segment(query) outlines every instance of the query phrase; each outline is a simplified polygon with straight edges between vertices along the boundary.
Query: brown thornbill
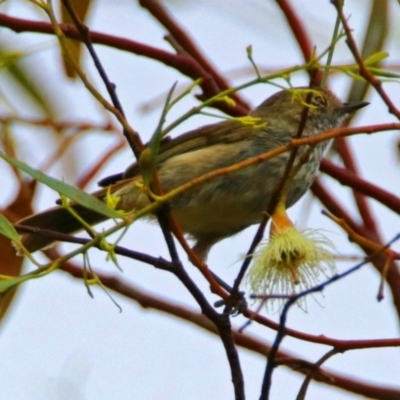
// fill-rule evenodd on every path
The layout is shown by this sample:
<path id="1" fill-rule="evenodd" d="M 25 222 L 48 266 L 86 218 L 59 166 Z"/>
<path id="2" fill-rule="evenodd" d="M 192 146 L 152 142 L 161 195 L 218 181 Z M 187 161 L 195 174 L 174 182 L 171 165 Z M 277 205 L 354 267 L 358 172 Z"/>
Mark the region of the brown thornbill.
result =
<path id="1" fill-rule="evenodd" d="M 310 137 L 341 126 L 349 114 L 369 104 L 365 102 L 344 104 L 329 90 L 317 88 L 295 88 L 277 92 L 252 111 L 247 119 L 229 120 L 201 127 L 162 144 L 157 159 L 157 174 L 165 193 L 193 179 L 220 168 L 228 167 L 286 144 L 297 134 L 304 107 L 309 107 L 302 137 Z M 201 258 L 205 259 L 211 246 L 217 242 L 261 221 L 264 213 L 284 173 L 290 154 L 286 152 L 275 157 L 232 173 L 217 177 L 190 189 L 170 201 L 171 211 L 182 230 L 195 240 L 194 249 Z M 98 198 L 105 199 L 108 190 L 119 198 L 117 208 L 125 211 L 138 210 L 149 204 L 148 195 L 139 187 L 142 180 L 138 165 L 134 164 L 123 173 L 103 180 L 103 185 L 111 185 L 93 194 Z M 286 197 L 286 207 L 290 207 L 298 201 L 311 185 L 318 171 L 321 158 L 328 142 L 322 142 L 315 147 L 308 159 L 299 169 L 287 188 Z M 48 229 L 72 235 L 82 229 L 80 222 L 64 208 L 56 207 L 21 220 L 19 224 Z M 24 234 L 23 243 L 32 252 L 50 245 L 52 240 L 39 234 Z M 107 217 L 73 203 L 72 208 L 91 225 L 104 221 Z M 301 146 L 293 167 L 304 161 L 301 157 L 307 150 L 308 146 Z"/>

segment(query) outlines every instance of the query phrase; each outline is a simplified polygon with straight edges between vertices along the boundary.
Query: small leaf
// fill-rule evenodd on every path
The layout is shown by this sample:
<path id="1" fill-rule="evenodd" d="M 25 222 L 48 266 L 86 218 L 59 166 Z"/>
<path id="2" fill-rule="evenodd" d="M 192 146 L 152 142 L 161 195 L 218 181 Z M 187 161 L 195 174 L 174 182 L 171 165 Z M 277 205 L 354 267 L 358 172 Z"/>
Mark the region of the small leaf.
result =
<path id="1" fill-rule="evenodd" d="M 266 126 L 268 122 L 261 119 L 263 118 L 257 117 L 253 117 L 249 115 L 248 116 L 238 117 L 232 119 L 241 123 L 241 124 L 253 127 L 255 129 L 259 129 Z"/>
<path id="2" fill-rule="evenodd" d="M 392 72 L 377 68 L 373 68 L 371 67 L 370 66 L 369 71 L 376 76 L 386 77 L 387 78 L 392 78 L 396 79 L 400 78 L 400 74 L 397 74 Z"/>
<path id="3" fill-rule="evenodd" d="M 251 45 L 250 45 L 246 47 L 247 56 L 250 58 L 252 58 L 252 50 L 253 50 Z"/>
<path id="4" fill-rule="evenodd" d="M 231 97 L 227 96 L 224 96 L 219 99 L 220 100 L 225 101 L 229 106 L 234 107 L 236 106 L 236 102 Z"/>
<path id="5" fill-rule="evenodd" d="M 156 157 L 157 153 L 154 153 L 150 147 L 146 147 L 142 152 L 139 159 L 139 164 L 141 173 L 143 177 L 144 182 L 146 186 L 149 186 L 155 170 L 156 168 Z"/>
<path id="6" fill-rule="evenodd" d="M 3 69 L 4 67 L 8 75 L 6 79 L 18 85 L 21 90 L 22 88 L 24 99 L 32 101 L 36 108 L 37 107 L 48 117 L 53 118 L 56 114 L 56 104 L 50 101 L 47 94 L 43 91 L 43 87 L 38 82 L 35 70 L 26 66 L 20 62 L 22 57 L 32 53 L 29 49 L 24 53 L 17 51 L 12 51 L 8 50 L 8 43 L 6 44 L 2 41 L 0 41 L 0 63 Z"/>
<path id="7" fill-rule="evenodd" d="M 95 211 L 110 218 L 120 218 L 120 215 L 116 211 L 109 209 L 105 203 L 95 197 L 80 190 L 68 184 L 53 178 L 36 169 L 35 169 L 20 161 L 11 157 L 0 151 L 0 157 L 15 167 L 23 171 L 37 180 L 61 194 L 85 207 Z"/>
<path id="8" fill-rule="evenodd" d="M 365 79 L 361 76 L 359 75 L 358 70 L 356 73 L 351 70 L 351 68 L 340 68 L 341 71 L 353 79 L 357 81 L 360 81 L 365 82 Z"/>
<path id="9" fill-rule="evenodd" d="M 92 1 L 90 0 L 72 0 L 71 4 L 79 20 L 85 23 Z M 82 42 L 69 39 L 67 39 L 69 48 L 78 64 L 81 64 L 82 56 L 82 50 L 83 46 Z M 76 78 L 76 71 L 67 59 L 63 57 L 64 68 L 66 73 L 69 78 Z M 69 13 L 66 7 L 61 7 L 61 16 L 62 23 L 69 24 L 73 24 L 74 22 Z"/>
<path id="10" fill-rule="evenodd" d="M 17 232 L 13 226 L 4 215 L 0 214 L 0 234 L 1 234 L 5 236 L 14 241 L 19 242 L 19 236 Z"/>
<path id="11" fill-rule="evenodd" d="M 379 62 L 388 57 L 390 55 L 386 52 L 382 51 L 378 51 L 370 56 L 366 59 L 364 61 L 365 64 L 368 65 L 374 64 Z"/>
<path id="12" fill-rule="evenodd" d="M 15 277 L 8 279 L 1 279 L 0 282 L 0 293 L 2 293 L 6 292 L 11 289 L 28 280 L 35 278 L 32 276 L 23 276 L 19 277 Z"/>
<path id="13" fill-rule="evenodd" d="M 10 51 L 6 52 L 1 52 L 0 55 L 0 69 L 7 69 L 22 57 L 24 56 L 24 53 L 23 53 L 19 51 Z"/>

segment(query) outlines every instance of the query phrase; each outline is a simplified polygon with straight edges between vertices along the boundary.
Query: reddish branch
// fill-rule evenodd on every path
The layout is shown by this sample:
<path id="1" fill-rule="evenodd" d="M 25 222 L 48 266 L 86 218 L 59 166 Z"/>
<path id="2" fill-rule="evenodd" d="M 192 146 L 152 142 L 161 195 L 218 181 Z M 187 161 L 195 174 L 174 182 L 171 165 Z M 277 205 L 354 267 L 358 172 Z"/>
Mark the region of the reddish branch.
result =
<path id="1" fill-rule="evenodd" d="M 315 335 L 309 334 L 289 328 L 285 328 L 284 334 L 300 340 L 318 344 L 331 346 L 339 352 L 351 350 L 371 348 L 394 347 L 400 347 L 400 338 L 391 339 L 357 340 L 340 340 L 322 335 Z M 250 310 L 248 310 L 243 314 L 253 321 L 277 331 L 281 325 L 257 313 Z"/>
<path id="2" fill-rule="evenodd" d="M 301 20 L 297 15 L 290 3 L 286 0 L 276 0 L 284 15 L 292 31 L 294 38 L 297 42 L 303 55 L 305 62 L 309 62 L 312 61 L 313 53 L 313 49 L 312 45 L 305 28 Z M 322 71 L 318 71 L 314 69 L 308 71 L 314 85 L 318 85 L 322 78 Z"/>
<path id="3" fill-rule="evenodd" d="M 394 104 L 390 98 L 387 94 L 383 89 L 381 80 L 376 77 L 370 72 L 365 64 L 363 59 L 359 51 L 356 43 L 354 39 L 352 34 L 352 30 L 349 25 L 345 16 L 344 15 L 341 3 L 342 0 L 332 0 L 332 2 L 336 8 L 342 24 L 346 34 L 346 42 L 356 61 L 359 67 L 359 72 L 362 77 L 372 85 L 379 94 L 388 107 L 390 113 L 394 114 L 400 120 L 400 111 Z"/>
<path id="4" fill-rule="evenodd" d="M 144 292 L 122 281 L 116 277 L 98 273 L 97 274 L 104 286 L 138 303 L 142 307 L 146 309 L 154 309 L 174 316 L 191 323 L 214 334 L 219 334 L 214 324 L 206 317 L 200 313 L 192 311 L 182 306 L 170 302 Z M 386 400 L 397 400 L 400 396 L 400 390 L 372 385 L 335 373 L 320 369 L 313 377 L 314 380 L 364 396 Z M 400 339 L 391 339 L 393 340 L 339 341 L 335 341 L 335 347 L 343 351 L 348 350 L 375 347 L 400 346 Z M 251 351 L 253 351 L 264 356 L 269 352 L 270 345 L 247 334 L 241 333 L 233 328 L 232 332 L 236 344 Z M 312 364 L 297 357 L 285 351 L 279 350 L 277 360 L 278 364 L 287 366 L 297 372 L 306 375 L 312 370 Z M 65 272 L 78 279 L 83 279 L 84 277 L 82 268 L 71 262 L 67 262 L 60 268 Z"/>
<path id="5" fill-rule="evenodd" d="M 339 340 L 334 338 L 330 338 L 326 336 L 309 334 L 289 328 L 285 328 L 285 335 L 301 340 L 317 344 L 332 346 L 339 352 L 350 350 L 371 348 L 390 347 L 396 347 L 400 346 L 400 339 L 351 340 Z M 115 253 L 142 262 L 149 264 L 158 269 L 166 271 L 173 272 L 175 267 L 173 263 L 130 250 L 119 246 L 115 246 Z M 279 328 L 279 324 L 259 314 L 248 309 L 244 312 L 244 316 L 262 325 L 277 331 Z M 64 262 L 60 268 L 70 273 L 77 278 L 83 278 L 83 273 L 82 268 L 77 266 L 71 262 Z M 50 259 L 55 260 L 61 256 L 55 248 L 52 248 L 44 252 Z M 87 243 L 90 239 L 71 238 L 68 242 L 72 242 L 83 244 Z M 109 278 L 100 274 L 101 279 L 103 283 L 108 282 Z M 112 285 L 110 288 L 121 293 L 116 286 Z M 16 229 L 20 226 L 15 225 Z M 119 282 L 118 278 L 114 278 Z"/>
<path id="6" fill-rule="evenodd" d="M 365 226 L 369 230 L 377 232 L 378 228 L 374 217 L 365 197 L 363 194 L 353 189 L 353 195 L 359 212 Z M 336 147 L 339 154 L 346 168 L 349 172 L 359 176 L 359 172 L 354 158 L 354 154 L 350 148 L 349 143 L 346 139 L 342 138 L 338 138 L 335 142 Z"/>
<path id="7" fill-rule="evenodd" d="M 400 112 L 394 105 L 382 87 L 382 82 L 370 72 L 364 62 L 353 37 L 351 30 L 343 13 L 342 0 L 331 0 L 336 8 L 340 19 L 346 34 L 346 41 L 359 67 L 359 72 L 362 77 L 374 87 L 388 107 L 390 112 L 400 118 Z M 358 227 L 355 231 L 366 238 L 383 245 L 384 243 L 380 233 L 378 225 L 370 207 L 364 195 L 353 188 L 353 193 L 357 206 L 359 212 L 363 222 L 363 227 Z M 394 304 L 397 310 L 398 315 L 400 316 L 400 275 L 396 263 L 392 262 L 386 279 L 392 292 Z M 358 175 L 358 172 L 353 154 L 350 149 L 348 143 L 345 139 L 340 139 L 336 141 L 338 151 L 344 163 L 345 167 L 349 170 L 351 174 Z M 338 217 L 344 218 L 349 225 L 356 224 L 349 216 L 339 215 L 332 210 L 336 208 L 337 203 L 331 194 L 324 190 L 320 183 L 314 186 L 314 191 L 328 210 Z M 373 258 L 372 262 L 376 269 L 382 273 L 385 269 L 385 260 L 383 256 Z M 369 249 L 363 249 L 368 256 L 372 253 Z M 323 193 L 323 197 L 319 196 Z"/>
<path id="8" fill-rule="evenodd" d="M 352 217 L 347 213 L 328 190 L 317 180 L 312 187 L 313 192 L 322 203 L 326 209 L 337 217 L 344 218 L 346 222 L 352 230 L 368 239 L 380 244 L 383 245 L 375 231 L 370 231 L 363 225 L 356 223 Z M 397 267 L 397 265 L 393 262 L 390 266 L 386 279 L 393 297 L 393 302 L 399 317 L 400 315 L 400 272 Z M 384 255 L 377 255 L 371 259 L 371 262 L 381 274 L 385 269 L 386 261 Z M 372 256 L 372 251 L 368 248 L 363 248 L 363 250 L 367 256 Z"/>
<path id="9" fill-rule="evenodd" d="M 290 328 L 285 328 L 285 334 L 294 338 L 318 344 L 332 346 L 339 351 L 364 348 L 372 348 L 383 347 L 400 346 L 400 339 L 359 340 L 340 340 L 324 336 L 307 334 Z M 150 265 L 158 269 L 166 271 L 173 272 L 174 268 L 174 264 L 165 260 L 137 252 L 117 245 L 114 249 L 115 253 Z M 244 315 L 249 319 L 274 330 L 278 330 L 279 324 L 257 313 L 247 309 Z M 55 232 L 51 232 L 52 235 L 56 235 L 54 239 L 72 243 L 85 244 L 91 239 L 87 239 L 72 237 L 65 237 L 68 235 L 58 234 Z M 69 272 L 74 271 L 78 271 L 76 277 L 82 277 L 82 271 L 81 267 L 75 267 L 71 270 L 70 267 L 76 265 L 70 262 L 66 262 L 60 268 Z M 54 260 L 60 256 L 55 247 L 45 251 L 45 253 L 50 259 Z M 26 227 L 22 229 L 20 225 L 14 225 L 18 231 L 25 232 L 32 232 L 35 228 Z M 339 215 L 340 213 L 338 210 L 336 210 Z"/>
<path id="10" fill-rule="evenodd" d="M 107 161 L 121 149 L 126 146 L 125 140 L 120 140 L 105 152 L 96 162 L 92 167 L 87 170 L 81 175 L 77 181 L 76 186 L 81 189 L 85 188 L 87 185 L 104 165 Z"/>
<path id="11" fill-rule="evenodd" d="M 134 41 L 123 38 L 94 31 L 90 31 L 90 40 L 94 43 L 105 45 L 117 49 L 129 52 L 162 62 L 164 64 L 175 69 L 193 80 L 201 79 L 200 87 L 202 88 L 204 98 L 208 99 L 220 93 L 220 90 L 216 84 L 212 75 L 207 71 L 192 57 L 188 55 L 176 54 L 170 53 L 163 50 Z M 8 28 L 18 33 L 23 32 L 32 32 L 48 34 L 55 34 L 52 25 L 48 23 L 29 20 L 12 17 L 0 13 L 0 25 Z M 232 116 L 242 116 L 247 114 L 248 110 L 238 104 L 233 107 L 223 102 L 218 102 L 217 108 Z M 62 24 L 59 26 L 67 38 L 81 41 L 81 37 L 75 26 Z"/>
<path id="12" fill-rule="evenodd" d="M 320 168 L 321 171 L 335 179 L 343 185 L 348 186 L 361 193 L 378 201 L 396 213 L 400 215 L 400 198 L 389 192 L 361 178 L 356 174 L 335 164 L 328 159 L 324 159 L 321 163 Z"/>
<path id="13" fill-rule="evenodd" d="M 202 78 L 203 98 L 209 98 L 230 86 L 226 81 L 203 55 L 188 36 L 156 0 L 140 0 L 141 5 L 145 7 L 164 25 L 187 54 L 174 54 L 130 40 L 97 32 L 90 32 L 90 41 L 157 60 L 193 79 Z M 322 184 L 317 181 L 313 186 L 313 191 L 329 211 L 345 220 L 354 231 L 376 242 L 382 242 L 378 231 L 378 227 L 364 196 L 371 196 L 400 215 L 400 205 L 397 197 L 359 178 L 353 155 L 343 140 L 338 146 L 347 171 L 324 159 L 321 165 L 321 170 L 354 190 L 354 194 L 363 223 L 357 223 L 354 219 Z M 150 307 L 182 318 L 216 334 L 218 329 L 211 321 L 202 315 L 171 304 L 140 292 L 116 278 L 101 275 L 101 280 L 105 286 L 138 302 L 144 307 Z M 394 346 L 400 346 L 400 339 L 343 341 L 325 337 L 311 335 L 286 328 L 286 333 L 293 337 L 315 343 L 333 346 L 337 351 Z M 390 112 L 400 118 L 400 112 L 383 89 L 381 81 L 371 74 L 361 57 L 349 27 L 337 0 L 332 0 L 337 9 L 346 33 L 348 45 L 359 67 L 360 74 L 374 87 L 388 107 Z M 329 374 L 335 386 L 366 396 L 382 399 L 400 399 L 400 391 L 368 385 L 333 374 Z M 310 61 L 312 57 L 311 42 L 302 23 L 287 0 L 277 0 L 291 28 L 306 61 Z M 0 14 L 0 24 L 17 32 L 32 32 L 54 34 L 52 26 L 46 23 L 15 18 Z M 264 355 L 270 350 L 269 345 L 233 330 L 232 333 L 237 344 Z M 387 279 L 393 295 L 393 300 L 400 316 L 400 275 L 394 264 L 388 272 Z M 247 113 L 247 106 L 242 101 L 234 109 L 223 103 L 218 103 L 217 107 L 231 115 L 241 116 Z M 252 319 L 277 331 L 279 325 L 249 310 L 245 315 Z M 83 276 L 82 269 L 70 263 L 65 263 L 61 269 L 82 280 Z M 80 40 L 80 36 L 75 27 L 62 25 L 63 32 L 69 38 Z M 372 262 L 379 271 L 383 270 L 385 261 L 382 255 L 374 258 Z M 280 351 L 279 358 L 293 360 L 292 356 Z M 366 254 L 370 254 L 370 249 L 364 249 Z M 373 132 L 365 128 L 365 132 Z"/>
<path id="14" fill-rule="evenodd" d="M 211 75 L 221 91 L 230 89 L 230 86 L 225 77 L 220 74 L 212 64 L 199 49 L 189 35 L 174 19 L 171 15 L 159 1 L 155 0 L 139 0 L 139 4 L 150 12 L 170 33 L 184 51 L 195 59 L 201 67 Z M 238 94 L 234 94 L 230 96 L 245 110 L 249 110 L 249 105 L 245 103 L 243 99 Z"/>
<path id="15" fill-rule="evenodd" d="M 343 206 L 322 184 L 320 180 L 316 179 L 312 185 L 311 190 L 313 193 L 330 212 L 337 217 L 344 218 L 352 230 L 359 232 L 363 227 L 362 225 L 355 221 L 351 215 L 347 212 Z"/>
<path id="16" fill-rule="evenodd" d="M 299 19 L 290 3 L 286 0 L 277 0 L 277 3 L 281 9 L 292 31 L 293 35 L 297 42 L 303 55 L 305 62 L 311 61 L 312 57 L 312 45 L 305 28 L 301 20 Z"/>

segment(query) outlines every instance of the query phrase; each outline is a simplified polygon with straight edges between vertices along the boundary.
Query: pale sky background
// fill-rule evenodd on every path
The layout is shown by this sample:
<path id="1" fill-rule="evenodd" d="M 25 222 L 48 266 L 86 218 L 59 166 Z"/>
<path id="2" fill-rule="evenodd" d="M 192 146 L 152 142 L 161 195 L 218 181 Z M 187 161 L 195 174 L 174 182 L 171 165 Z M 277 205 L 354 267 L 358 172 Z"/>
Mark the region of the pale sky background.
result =
<path id="1" fill-rule="evenodd" d="M 113 297 L 124 310 L 121 314 L 103 291 L 93 288 L 95 299 L 89 297 L 83 283 L 61 272 L 56 272 L 47 277 L 27 283 L 21 289 L 14 307 L 0 331 L 0 385 L 3 400 L 85 400 L 168 399 L 181 400 L 232 399 L 233 394 L 228 363 L 219 338 L 181 321 L 152 310 L 144 311 L 135 304 L 113 293 Z M 249 65 L 245 48 L 252 43 L 254 58 L 258 65 L 272 68 L 303 63 L 301 55 L 289 32 L 283 16 L 273 0 L 173 0 L 165 2 L 177 19 L 186 27 L 212 61 L 223 71 L 231 71 Z M 380 277 L 371 266 L 365 266 L 362 270 L 329 287 L 315 300 L 309 298 L 307 314 L 295 306 L 290 312 L 287 326 L 309 333 L 341 339 L 395 338 L 400 335 L 389 292 L 380 304 L 376 300 Z M 146 140 L 157 125 L 160 109 L 143 115 L 139 110 L 141 105 L 166 92 L 177 79 L 180 84 L 189 83 L 186 78 L 154 61 L 101 46 L 95 46 L 110 79 L 114 82 L 130 123 Z M 54 38 L 48 35 L 16 34 L 3 28 L 1 37 L 16 49 L 27 50 L 27 44 L 43 44 L 44 51 L 35 52 L 27 59 L 38 72 L 44 85 L 61 88 L 57 101 L 63 102 L 64 119 L 102 121 L 102 113 L 79 81 L 67 84 L 61 70 Z M 172 51 L 162 37 L 166 32 L 147 12 L 129 0 L 98 0 L 91 13 L 88 23 L 91 29 L 128 38 Z M 399 196 L 399 166 L 394 147 L 399 132 L 386 132 L 373 135 L 360 135 L 351 139 L 351 146 L 357 149 L 357 160 L 365 177 Z M 333 357 L 323 366 L 327 369 L 375 383 L 400 387 L 400 361 L 398 348 L 353 351 Z M 197 311 L 198 307 L 180 283 L 170 274 L 122 257 L 123 278 L 139 287 Z M 327 0 L 292 0 L 319 50 L 329 45 L 336 11 Z M 209 256 L 209 265 L 228 282 L 232 282 L 255 231 L 254 227 L 215 246 Z M 320 215 L 321 206 L 316 202 L 309 206 L 310 197 L 306 197 L 290 210 L 290 216 L 302 227 L 323 228 L 342 254 L 362 254 L 347 242 L 346 235 L 326 218 Z M 132 227 L 123 244 L 154 255 L 168 256 L 160 232 L 156 225 L 139 222 Z M 239 348 L 248 399 L 258 399 L 265 366 L 264 357 Z M 271 399 L 294 399 L 305 376 L 282 367 L 274 371 Z M 103 135 L 92 133 L 81 143 L 82 149 L 74 149 L 81 155 L 83 168 L 91 165 L 113 140 Z M 379 98 L 371 90 L 369 107 L 360 111 L 353 123 L 361 125 L 394 121 Z M 24 145 L 20 157 L 33 166 L 39 166 L 43 160 L 32 160 L 32 146 L 44 145 L 48 136 L 38 129 L 32 138 L 32 131 L 19 128 L 15 139 Z M 286 337 L 282 347 L 313 363 L 331 348 Z M 348 1 L 345 9 L 356 37 L 360 37 L 370 2 L 366 0 Z M 313 382 L 308 391 L 307 400 L 331 399 L 335 400 L 356 399 L 360 397 Z M 374 202 L 374 210 L 382 222 L 383 237 L 388 240 L 399 232 L 398 216 Z M 39 14 L 26 1 L 10 0 L 0 6 L 0 13 L 8 9 L 13 16 L 39 18 Z M 391 17 L 398 21 L 386 44 L 392 61 L 399 60 L 398 38 L 400 22 L 400 9 L 397 2 L 393 0 Z M 273 86 L 259 85 L 242 92 L 254 107 L 277 90 Z M 131 152 L 127 149 L 110 161 L 100 176 L 122 171 L 132 160 Z M 122 274 L 111 264 L 105 262 L 105 255 L 94 249 L 90 257 L 92 266 L 117 276 Z M 0 182 L 3 189 L 0 205 L 6 204 L 13 196 L 13 188 L 6 175 L 7 167 L 0 163 Z M 34 201 L 38 211 L 53 205 L 57 195 L 43 188 Z M 275 338 L 275 331 L 253 324 L 246 330 L 269 343 Z M 349 78 L 339 77 L 330 82 L 330 87 L 340 96 L 345 97 Z M 205 117 L 195 117 L 177 129 L 176 134 L 212 121 Z M 197 102 L 188 98 L 177 106 L 169 116 L 170 122 Z M 351 58 L 345 44 L 340 43 L 334 62 L 349 62 Z M 355 209 L 350 192 L 338 185 L 330 183 L 341 198 L 348 199 L 348 209 Z M 86 69 L 103 93 L 102 85 L 90 60 L 86 57 Z M 392 99 L 400 103 L 398 84 L 384 85 Z M 68 181 L 72 177 L 58 165 L 49 172 Z M 186 268 L 206 292 L 208 287 L 191 265 Z M 293 80 L 294 85 L 307 85 L 306 74 L 297 74 Z M 348 269 L 353 263 L 338 263 L 339 272 Z M 236 327 L 242 326 L 244 319 L 239 316 L 232 321 Z M 1 91 L 8 86 L 1 80 Z M 396 243 L 393 248 L 400 250 L 400 244 Z M 277 314 L 269 316 L 278 321 Z"/>

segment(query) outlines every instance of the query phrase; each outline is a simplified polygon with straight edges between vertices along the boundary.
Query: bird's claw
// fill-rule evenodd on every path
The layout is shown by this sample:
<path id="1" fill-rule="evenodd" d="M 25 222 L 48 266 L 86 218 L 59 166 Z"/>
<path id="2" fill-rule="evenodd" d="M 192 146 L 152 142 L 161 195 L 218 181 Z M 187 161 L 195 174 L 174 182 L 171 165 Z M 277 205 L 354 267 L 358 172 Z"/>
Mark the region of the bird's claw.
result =
<path id="1" fill-rule="evenodd" d="M 248 306 L 247 302 L 244 296 L 245 292 L 238 292 L 233 295 L 231 295 L 225 299 L 221 299 L 215 302 L 214 306 L 218 308 L 219 307 L 225 306 L 225 311 L 223 312 L 232 316 L 236 316 L 243 313 L 247 310 Z"/>

